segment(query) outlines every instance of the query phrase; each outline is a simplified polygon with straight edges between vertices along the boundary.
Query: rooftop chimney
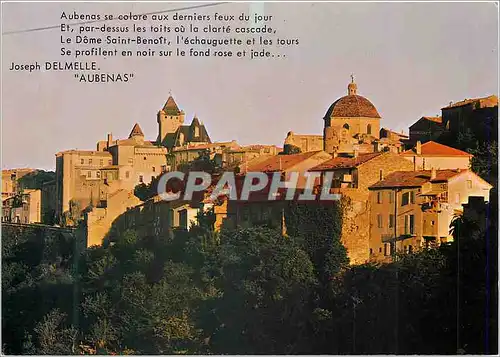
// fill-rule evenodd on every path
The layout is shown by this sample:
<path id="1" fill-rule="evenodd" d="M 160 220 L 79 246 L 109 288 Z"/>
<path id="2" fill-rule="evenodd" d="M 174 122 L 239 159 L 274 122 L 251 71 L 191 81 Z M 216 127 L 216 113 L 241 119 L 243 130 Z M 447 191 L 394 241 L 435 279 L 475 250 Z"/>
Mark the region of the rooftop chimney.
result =
<path id="1" fill-rule="evenodd" d="M 437 179 L 436 178 L 436 173 L 437 175 L 436 170 L 434 167 L 431 169 L 431 180 Z"/>
<path id="2" fill-rule="evenodd" d="M 417 141 L 415 148 L 415 150 L 417 155 L 421 155 L 421 142 L 419 141 Z"/>
<path id="3" fill-rule="evenodd" d="M 107 147 L 109 148 L 111 145 L 113 140 L 112 135 L 110 132 L 107 136 Z"/>

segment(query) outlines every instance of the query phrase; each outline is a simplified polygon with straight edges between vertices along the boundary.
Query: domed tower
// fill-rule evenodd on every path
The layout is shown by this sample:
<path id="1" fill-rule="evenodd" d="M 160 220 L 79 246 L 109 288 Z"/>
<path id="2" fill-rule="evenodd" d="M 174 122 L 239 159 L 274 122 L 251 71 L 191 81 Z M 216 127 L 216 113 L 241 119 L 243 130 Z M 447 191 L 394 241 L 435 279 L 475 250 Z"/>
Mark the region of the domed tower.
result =
<path id="1" fill-rule="evenodd" d="M 184 118 L 185 114 L 184 111 L 180 110 L 172 96 L 170 95 L 167 100 L 164 106 L 158 113 L 157 117 L 157 121 L 159 126 L 157 143 L 164 144 L 166 138 L 168 134 L 172 134 L 176 132 L 179 127 L 184 124 Z"/>
<path id="2" fill-rule="evenodd" d="M 330 106 L 325 115 L 324 120 L 324 150 L 329 153 L 336 152 L 342 143 L 351 143 L 353 136 L 370 136 L 376 139 L 379 139 L 380 121 L 381 117 L 373 104 L 367 99 L 357 94 L 357 85 L 354 81 L 354 76 L 351 75 L 351 81 L 348 85 L 347 95 L 338 99 Z"/>

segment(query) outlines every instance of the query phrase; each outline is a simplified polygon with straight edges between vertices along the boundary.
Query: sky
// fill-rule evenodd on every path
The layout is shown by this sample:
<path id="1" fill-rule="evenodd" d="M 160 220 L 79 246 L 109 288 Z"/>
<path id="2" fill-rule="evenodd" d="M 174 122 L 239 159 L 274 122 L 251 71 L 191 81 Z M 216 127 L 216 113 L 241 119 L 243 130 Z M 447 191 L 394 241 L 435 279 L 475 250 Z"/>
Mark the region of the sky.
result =
<path id="1" fill-rule="evenodd" d="M 381 127 L 408 132 L 408 127 L 422 116 L 440 114 L 440 109 L 452 102 L 498 93 L 498 7 L 493 3 L 226 3 L 202 9 L 186 10 L 182 13 L 212 14 L 216 12 L 238 15 L 252 11 L 274 16 L 273 24 L 281 38 L 299 38 L 299 45 L 285 49 L 286 57 L 273 59 L 161 58 L 119 58 L 97 59 L 102 70 L 135 74 L 128 83 L 89 84 L 77 82 L 69 72 L 21 72 L 9 71 L 12 62 L 25 63 L 62 60 L 59 28 L 7 34 L 14 31 L 59 25 L 61 12 L 98 13 L 146 13 L 201 4 L 185 3 L 2 3 L 2 169 L 26 167 L 54 170 L 56 152 L 72 149 L 95 150 L 97 140 L 104 140 L 109 132 L 116 138 L 126 138 L 135 123 L 139 123 L 148 139 L 155 140 L 158 132 L 156 116 L 171 92 L 180 108 L 186 112 L 186 124 L 190 123 L 195 113 L 205 125 L 213 141 L 237 140 L 240 144 L 273 144 L 281 146 L 289 130 L 301 134 L 322 134 L 324 116 L 329 106 L 338 98 L 346 95 L 351 73 L 355 76 L 359 94 L 369 99 L 381 115 Z"/>

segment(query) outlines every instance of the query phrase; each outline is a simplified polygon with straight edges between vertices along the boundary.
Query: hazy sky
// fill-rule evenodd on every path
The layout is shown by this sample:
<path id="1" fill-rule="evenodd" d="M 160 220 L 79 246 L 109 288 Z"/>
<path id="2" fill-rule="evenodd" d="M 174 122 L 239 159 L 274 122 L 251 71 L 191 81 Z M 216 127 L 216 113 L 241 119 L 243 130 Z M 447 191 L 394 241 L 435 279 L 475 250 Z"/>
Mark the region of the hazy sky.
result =
<path id="1" fill-rule="evenodd" d="M 282 144 L 288 130 L 305 134 L 322 134 L 323 117 L 330 104 L 345 94 L 351 72 L 355 74 L 359 94 L 371 99 L 382 117 L 381 126 L 407 132 L 410 125 L 423 115 L 436 115 L 449 102 L 498 93 L 498 8 L 492 3 L 260 3 L 258 10 L 277 18 L 273 23 L 282 37 L 299 38 L 300 45 L 287 51 L 287 58 L 271 60 L 172 58 L 125 59 L 117 57 L 99 61 L 102 71 L 134 72 L 135 78 L 128 83 L 100 84 L 80 84 L 68 73 L 45 72 L 19 73 L 8 71 L 12 62 L 59 61 L 59 29 L 20 33 L 2 36 L 2 168 L 27 167 L 54 169 L 56 152 L 69 149 L 95 149 L 96 141 L 104 139 L 109 131 L 116 138 L 126 138 L 135 122 L 139 123 L 148 139 L 155 140 L 157 135 L 156 113 L 163 105 L 171 90 L 179 106 L 185 111 L 188 125 L 195 113 L 204 122 L 213 141 L 237 140 L 241 144 Z M 62 11 L 113 13 L 140 13 L 183 7 L 193 4 L 181 3 L 3 3 L 3 32 L 57 25 Z M 237 14 L 255 9 L 256 4 L 231 3 L 203 9 L 188 10 L 184 13 L 212 14 L 216 11 Z"/>

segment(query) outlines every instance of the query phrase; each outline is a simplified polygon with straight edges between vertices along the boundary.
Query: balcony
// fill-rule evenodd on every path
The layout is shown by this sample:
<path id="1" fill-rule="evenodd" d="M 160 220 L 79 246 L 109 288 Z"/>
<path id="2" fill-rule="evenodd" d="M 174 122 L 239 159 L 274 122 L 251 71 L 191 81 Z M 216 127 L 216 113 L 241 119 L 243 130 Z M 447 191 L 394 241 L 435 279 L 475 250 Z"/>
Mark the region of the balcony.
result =
<path id="1" fill-rule="evenodd" d="M 381 239 L 383 243 L 391 242 L 395 240 L 394 233 L 390 233 L 386 234 L 382 234 L 381 236 Z"/>

